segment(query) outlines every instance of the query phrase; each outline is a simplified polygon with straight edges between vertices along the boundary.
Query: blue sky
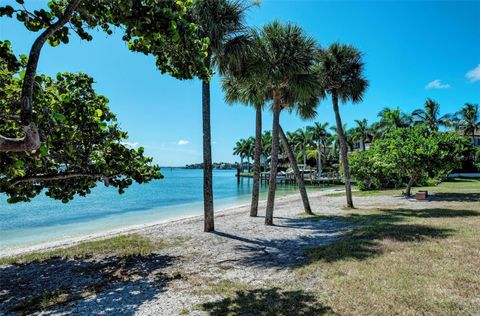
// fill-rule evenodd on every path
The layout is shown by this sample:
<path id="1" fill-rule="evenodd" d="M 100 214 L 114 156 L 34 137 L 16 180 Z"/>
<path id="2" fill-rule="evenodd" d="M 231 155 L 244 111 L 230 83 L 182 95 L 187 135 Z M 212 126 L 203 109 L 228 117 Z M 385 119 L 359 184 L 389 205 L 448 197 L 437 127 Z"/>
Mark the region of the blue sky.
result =
<path id="1" fill-rule="evenodd" d="M 480 103 L 480 1 L 338 1 L 264 0 L 259 8 L 252 9 L 247 18 L 249 25 L 257 27 L 274 20 L 289 21 L 300 25 L 324 47 L 336 41 L 352 44 L 363 52 L 366 65 L 366 76 L 371 83 L 362 103 L 341 105 L 341 115 L 350 128 L 355 120 L 366 118 L 371 122 L 375 121 L 378 113 L 384 107 L 400 107 L 405 113 L 421 107 L 428 96 L 440 103 L 442 113 L 455 112 L 466 102 Z M 153 58 L 128 51 L 119 33 L 109 36 L 95 32 L 93 42 L 84 42 L 73 36 L 69 44 L 53 48 L 45 46 L 37 71 L 51 75 L 65 71 L 82 71 L 94 77 L 97 91 L 110 99 L 111 110 L 116 113 L 123 128 L 129 132 L 129 141 L 144 146 L 148 154 L 154 157 L 156 162 L 164 166 L 177 166 L 202 161 L 201 88 L 199 80 L 179 81 L 156 72 Z M 213 161 L 234 161 L 239 159 L 232 155 L 232 148 L 237 140 L 254 134 L 254 111 L 241 105 L 230 106 L 225 104 L 217 76 L 212 80 L 212 135 Z M 0 22 L 0 40 L 10 40 L 16 54 L 27 53 L 36 35 L 25 30 L 19 22 L 4 17 Z M 326 99 L 319 104 L 317 121 L 335 123 L 330 101 Z M 287 131 L 311 124 L 283 112 L 280 122 Z M 264 112 L 264 129 L 271 129 L 271 116 Z M 26 1 L 32 9 L 38 7 L 43 1 Z M 15 2 L 0 0 L 0 4 Z"/>

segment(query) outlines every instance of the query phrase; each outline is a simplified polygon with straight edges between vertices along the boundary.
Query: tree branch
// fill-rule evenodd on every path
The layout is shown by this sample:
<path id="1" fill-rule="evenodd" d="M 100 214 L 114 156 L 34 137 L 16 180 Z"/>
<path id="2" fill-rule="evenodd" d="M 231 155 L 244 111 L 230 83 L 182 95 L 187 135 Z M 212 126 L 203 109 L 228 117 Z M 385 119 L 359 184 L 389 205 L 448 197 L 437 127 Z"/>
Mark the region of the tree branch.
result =
<path id="1" fill-rule="evenodd" d="M 52 24 L 36 39 L 31 48 L 22 87 L 21 104 L 21 121 L 25 135 L 23 138 L 8 138 L 0 135 L 0 152 L 20 152 L 37 150 L 40 146 L 40 141 L 38 129 L 33 122 L 33 113 L 32 109 L 33 97 L 33 91 L 37 66 L 42 47 L 47 40 L 51 36 L 61 28 L 68 22 L 78 6 L 81 0 L 71 0 L 68 4 L 61 18 L 56 22 Z"/>
<path id="2" fill-rule="evenodd" d="M 41 175 L 31 176 L 25 177 L 15 178 L 9 181 L 11 186 L 14 186 L 21 183 L 36 181 L 52 181 L 65 180 L 75 178 L 80 178 L 101 179 L 107 186 L 109 181 L 109 180 L 113 178 L 121 175 L 122 174 L 109 175 L 99 174 L 77 173 L 59 173 L 61 174 L 51 175 L 45 174 Z"/>

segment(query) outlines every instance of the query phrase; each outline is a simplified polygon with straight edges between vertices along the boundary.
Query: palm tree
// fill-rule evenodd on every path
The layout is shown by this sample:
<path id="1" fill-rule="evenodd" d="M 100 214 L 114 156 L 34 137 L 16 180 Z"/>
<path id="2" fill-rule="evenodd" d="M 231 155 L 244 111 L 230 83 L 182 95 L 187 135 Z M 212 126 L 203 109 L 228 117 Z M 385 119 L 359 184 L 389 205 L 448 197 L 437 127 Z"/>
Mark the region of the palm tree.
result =
<path id="1" fill-rule="evenodd" d="M 368 123 L 367 119 L 362 119 L 364 120 L 355 120 L 356 125 L 358 126 L 354 127 L 351 133 L 353 142 L 354 141 L 356 141 L 360 142 L 360 149 L 363 151 L 367 150 L 366 149 L 365 145 L 366 141 L 370 138 L 370 128 L 368 127 Z"/>
<path id="2" fill-rule="evenodd" d="M 261 137 L 261 150 L 262 148 L 261 154 L 265 160 L 265 161 L 268 160 L 269 155 L 271 152 L 272 142 L 272 138 L 271 131 L 264 131 Z"/>
<path id="3" fill-rule="evenodd" d="M 276 21 L 264 26 L 261 30 L 252 32 L 250 49 L 246 69 L 253 70 L 247 75 L 252 76 L 261 81 L 267 96 L 272 102 L 273 121 L 272 128 L 272 143 L 269 185 L 265 223 L 267 225 L 273 225 L 273 214 L 275 194 L 279 147 L 280 114 L 283 108 L 296 108 L 300 110 L 304 103 L 310 105 L 318 102 L 320 96 L 318 80 L 312 71 L 315 63 L 316 43 L 314 39 L 307 36 L 300 27 L 289 23 L 283 25 Z"/>
<path id="4" fill-rule="evenodd" d="M 210 42 L 205 61 L 205 65 L 212 71 L 216 66 L 221 66 L 222 59 L 229 58 L 228 55 L 233 55 L 237 53 L 235 49 L 237 42 L 242 38 L 245 31 L 244 20 L 245 16 L 245 12 L 248 8 L 242 1 L 236 0 L 198 0 L 194 2 L 193 14 L 196 24 L 199 26 L 200 36 L 209 38 Z M 211 133 L 210 114 L 210 80 L 202 80 L 202 106 L 203 128 L 204 196 L 204 232 L 214 231 L 214 215 L 213 200 L 212 177 Z"/>
<path id="5" fill-rule="evenodd" d="M 411 116 L 414 124 L 419 124 L 427 127 L 431 131 L 438 131 L 439 126 L 448 126 L 450 121 L 450 117 L 448 114 L 440 117 L 440 105 L 435 101 L 431 99 L 427 99 L 424 105 L 424 109 L 418 109 L 412 112 Z"/>
<path id="6" fill-rule="evenodd" d="M 466 136 L 472 136 L 472 141 L 474 144 L 476 130 L 480 130 L 480 112 L 478 104 L 466 103 L 462 109 L 456 114 L 457 118 L 458 129 Z"/>
<path id="7" fill-rule="evenodd" d="M 377 133 L 383 137 L 387 133 L 398 128 L 403 128 L 411 126 L 412 122 L 412 118 L 403 112 L 398 108 L 393 109 L 391 108 L 385 108 L 379 112 L 378 117 L 380 117 L 380 121 L 379 121 L 377 126 L 378 130 Z"/>
<path id="8" fill-rule="evenodd" d="M 244 139 L 239 139 L 241 140 L 237 141 L 235 146 L 233 149 L 233 154 L 236 155 L 240 156 L 241 162 L 240 164 L 242 173 L 244 170 L 244 165 L 243 160 L 246 156 L 246 149 L 247 141 Z"/>
<path id="9" fill-rule="evenodd" d="M 246 141 L 246 145 L 245 151 L 246 149 L 247 165 L 247 171 L 250 172 L 250 158 L 254 159 L 255 153 L 255 145 L 256 141 L 255 137 L 248 137 Z"/>
<path id="10" fill-rule="evenodd" d="M 327 130 L 328 128 L 329 122 L 323 123 L 316 122 L 315 121 L 314 126 L 310 126 L 306 128 L 308 129 L 311 134 L 313 139 L 316 143 L 317 147 L 317 176 L 320 177 L 322 173 L 322 156 L 324 155 L 324 151 L 322 154 L 322 146 L 330 135 Z"/>
<path id="11" fill-rule="evenodd" d="M 324 88 L 327 93 L 331 95 L 336 121 L 337 131 L 339 138 L 342 159 L 344 171 L 347 205 L 353 209 L 353 203 L 348 162 L 346 140 L 338 105 L 339 99 L 343 102 L 349 101 L 356 103 L 362 101 L 363 95 L 368 86 L 368 82 L 363 75 L 364 65 L 361 54 L 357 49 L 351 46 L 334 43 L 327 49 L 320 51 L 319 58 L 318 71 Z"/>
<path id="12" fill-rule="evenodd" d="M 307 152 L 308 146 L 312 144 L 313 140 L 312 139 L 312 135 L 307 131 L 309 130 L 299 128 L 293 133 L 293 137 L 292 140 L 294 149 L 298 149 L 299 153 L 299 154 L 303 159 L 303 163 L 304 167 L 306 166 L 307 162 Z"/>

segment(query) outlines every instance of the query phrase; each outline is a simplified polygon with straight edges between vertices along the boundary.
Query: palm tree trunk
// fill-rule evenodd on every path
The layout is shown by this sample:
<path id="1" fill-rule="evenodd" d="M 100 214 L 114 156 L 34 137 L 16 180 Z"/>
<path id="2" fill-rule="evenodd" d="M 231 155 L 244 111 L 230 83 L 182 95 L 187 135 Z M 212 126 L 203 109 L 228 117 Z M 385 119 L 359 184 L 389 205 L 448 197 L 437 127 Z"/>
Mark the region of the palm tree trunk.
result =
<path id="1" fill-rule="evenodd" d="M 254 164 L 253 186 L 251 207 L 250 214 L 251 217 L 256 217 L 258 213 L 259 192 L 260 186 L 260 176 L 261 168 L 260 163 L 262 147 L 261 149 L 262 124 L 262 112 L 260 106 L 256 110 L 256 117 L 255 140 Z"/>
<path id="2" fill-rule="evenodd" d="M 275 195 L 276 183 L 276 179 L 278 163 L 279 143 L 279 121 L 281 109 L 281 98 L 280 91 L 275 90 L 273 94 L 274 94 L 273 114 L 272 135 L 272 143 L 270 169 L 269 184 L 265 222 L 266 225 L 273 225 L 273 215 Z"/>
<path id="3" fill-rule="evenodd" d="M 204 189 L 204 231 L 209 232 L 214 231 L 214 214 L 213 199 L 212 176 L 212 166 L 211 143 L 211 134 L 210 111 L 210 85 L 209 81 L 202 81 L 202 105 L 203 127 L 203 155 Z"/>
<path id="4" fill-rule="evenodd" d="M 321 177 L 322 169 L 321 152 L 321 144 L 319 141 L 317 148 L 318 153 L 317 164 L 317 175 L 319 179 Z"/>
<path id="5" fill-rule="evenodd" d="M 307 193 L 305 186 L 303 177 L 301 175 L 292 150 L 288 142 L 288 140 L 281 126 L 279 126 L 279 134 L 283 144 L 284 150 L 287 154 L 289 161 L 294 173 L 301 196 L 304 207 L 304 211 L 308 214 L 313 215 L 310 205 Z"/>
<path id="6" fill-rule="evenodd" d="M 344 170 L 345 185 L 347 204 L 349 208 L 354 208 L 352 196 L 350 178 L 348 160 L 348 152 L 346 144 L 345 134 L 343 128 L 338 105 L 338 97 L 335 91 L 332 94 L 332 101 L 335 114 L 337 128 L 337 132 L 339 137 L 340 150 L 340 154 Z"/>

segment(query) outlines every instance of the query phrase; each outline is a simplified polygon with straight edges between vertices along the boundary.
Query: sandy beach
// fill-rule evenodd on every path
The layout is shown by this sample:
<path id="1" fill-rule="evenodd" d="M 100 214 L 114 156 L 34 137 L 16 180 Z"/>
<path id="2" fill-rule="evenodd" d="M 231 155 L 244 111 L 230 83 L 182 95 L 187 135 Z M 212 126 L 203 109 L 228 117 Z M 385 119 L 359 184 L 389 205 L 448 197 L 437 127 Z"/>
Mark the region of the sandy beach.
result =
<path id="1" fill-rule="evenodd" d="M 72 246 L 83 242 L 97 240 L 122 235 L 134 233 L 149 234 L 149 232 L 164 228 L 164 226 L 172 227 L 171 226 L 179 227 L 191 222 L 200 222 L 200 231 L 203 218 L 201 215 L 187 215 L 172 219 L 155 221 L 147 224 L 129 225 L 124 228 L 108 230 L 107 231 L 70 238 L 49 242 L 47 242 L 31 246 L 22 246 L 0 251 L 0 258 L 10 257 L 27 253 L 41 251 L 47 251 L 55 248 Z M 244 209 L 249 207 L 250 203 L 243 203 L 216 211 L 216 216 L 221 217 L 226 214 L 231 215 L 245 212 Z M 277 206 L 287 202 L 298 199 L 298 193 L 294 193 L 286 196 L 277 197 Z M 344 191 L 338 188 L 319 191 L 320 195 Z M 265 206 L 263 203 L 259 208 L 260 209 Z"/>

